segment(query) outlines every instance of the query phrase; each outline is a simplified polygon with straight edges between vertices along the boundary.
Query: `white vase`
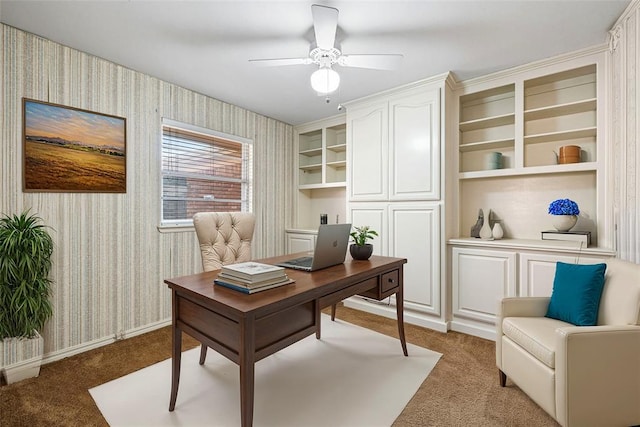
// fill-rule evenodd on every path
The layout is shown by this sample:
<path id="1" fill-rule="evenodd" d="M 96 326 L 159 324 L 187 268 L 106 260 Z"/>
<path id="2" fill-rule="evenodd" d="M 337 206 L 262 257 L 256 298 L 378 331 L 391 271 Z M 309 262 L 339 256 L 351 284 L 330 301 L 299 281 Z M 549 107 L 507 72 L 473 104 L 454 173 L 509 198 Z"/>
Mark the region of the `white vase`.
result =
<path id="1" fill-rule="evenodd" d="M 491 212 L 490 208 L 485 210 L 486 214 L 484 216 L 484 222 L 482 227 L 480 231 L 480 238 L 484 240 L 493 240 L 493 237 L 491 228 L 490 223 Z"/>
<path id="2" fill-rule="evenodd" d="M 504 232 L 500 222 L 495 222 L 492 232 L 492 235 L 495 240 L 500 240 L 504 236 Z"/>
<path id="3" fill-rule="evenodd" d="M 575 226 L 578 219 L 576 215 L 551 215 L 552 223 L 555 229 L 559 231 L 568 231 Z"/>

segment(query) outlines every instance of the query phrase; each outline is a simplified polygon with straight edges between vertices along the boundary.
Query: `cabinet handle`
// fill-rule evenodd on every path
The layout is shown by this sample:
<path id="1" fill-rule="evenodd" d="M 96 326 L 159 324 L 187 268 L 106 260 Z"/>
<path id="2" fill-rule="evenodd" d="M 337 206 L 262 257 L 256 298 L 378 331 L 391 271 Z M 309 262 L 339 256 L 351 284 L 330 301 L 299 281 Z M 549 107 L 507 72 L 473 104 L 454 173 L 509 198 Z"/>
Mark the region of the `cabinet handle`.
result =
<path id="1" fill-rule="evenodd" d="M 388 282 L 391 283 L 395 282 L 394 281 L 394 279 L 392 278 L 388 278 Z"/>

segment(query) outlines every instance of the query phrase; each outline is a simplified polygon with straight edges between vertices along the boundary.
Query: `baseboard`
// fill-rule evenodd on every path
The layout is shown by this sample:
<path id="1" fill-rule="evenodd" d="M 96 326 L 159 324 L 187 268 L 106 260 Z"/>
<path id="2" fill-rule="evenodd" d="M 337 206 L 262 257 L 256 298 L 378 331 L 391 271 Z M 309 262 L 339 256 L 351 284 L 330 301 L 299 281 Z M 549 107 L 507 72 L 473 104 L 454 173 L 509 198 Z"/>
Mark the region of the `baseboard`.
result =
<path id="1" fill-rule="evenodd" d="M 353 297 L 343 301 L 345 306 L 396 320 L 397 317 L 396 306 L 384 303 L 377 303 L 355 297 Z M 404 321 L 407 323 L 435 330 L 446 334 L 448 327 L 447 323 L 438 318 L 433 317 L 404 309 Z"/>
<path id="2" fill-rule="evenodd" d="M 171 325 L 171 318 L 129 330 L 120 336 L 111 336 L 95 340 L 51 353 L 45 354 L 42 360 L 42 365 L 56 361 L 113 343 L 119 340 L 129 338 L 136 336 Z"/>
<path id="3" fill-rule="evenodd" d="M 455 319 L 451 321 L 451 330 L 475 336 L 489 340 L 494 341 L 496 340 L 496 331 L 495 326 L 491 325 L 484 325 L 459 321 Z"/>

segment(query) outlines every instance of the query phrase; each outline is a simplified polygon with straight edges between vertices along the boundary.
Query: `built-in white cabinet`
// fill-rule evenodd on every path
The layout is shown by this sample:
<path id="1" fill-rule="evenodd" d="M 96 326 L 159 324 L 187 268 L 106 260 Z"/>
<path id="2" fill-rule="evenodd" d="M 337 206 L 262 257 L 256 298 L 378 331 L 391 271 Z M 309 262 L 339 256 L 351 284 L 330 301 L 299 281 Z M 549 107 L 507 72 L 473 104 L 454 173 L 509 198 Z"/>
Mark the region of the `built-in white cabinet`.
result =
<path id="1" fill-rule="evenodd" d="M 495 324 L 499 301 L 504 297 L 535 296 L 550 296 L 553 290 L 556 262 L 591 264 L 605 262 L 609 258 L 615 256 L 615 252 L 601 249 L 581 249 L 579 245 L 573 242 L 537 241 L 512 239 L 493 241 L 484 241 L 480 239 L 467 238 L 449 240 L 449 256 L 451 287 L 451 296 L 450 329 L 489 339 L 495 339 Z"/>
<path id="2" fill-rule="evenodd" d="M 315 244 L 317 233 L 315 232 L 303 230 L 286 230 L 286 249 L 288 254 L 296 253 L 301 252 L 312 252 L 315 248 Z"/>
<path id="3" fill-rule="evenodd" d="M 586 255 L 579 253 L 564 255 L 555 253 L 551 254 L 528 252 L 518 252 L 519 265 L 518 296 L 550 296 L 552 292 L 555 273 L 556 262 L 587 264 L 604 263 L 609 256 L 595 255 Z"/>
<path id="4" fill-rule="evenodd" d="M 516 296 L 516 252 L 483 249 L 454 247 L 452 251 L 451 267 L 452 287 L 452 329 L 464 332 L 475 332 L 474 328 L 468 328 L 469 323 L 473 321 L 495 325 L 496 311 L 500 299 L 506 296 Z"/>
<path id="5" fill-rule="evenodd" d="M 388 175 L 389 171 L 388 162 L 389 157 L 388 148 L 388 105 L 385 101 L 360 106 L 348 107 L 347 123 L 349 194 L 349 201 L 388 201 Z"/>
<path id="6" fill-rule="evenodd" d="M 407 258 L 407 263 L 404 268 L 404 298 L 405 318 L 407 322 L 432 328 L 443 332 L 447 330 L 445 315 L 445 299 L 443 267 L 447 208 L 442 198 L 445 192 L 446 143 L 450 133 L 444 123 L 453 98 L 453 80 L 448 73 L 347 103 L 347 219 L 355 226 L 369 225 L 381 235 L 373 241 L 375 254 Z M 345 304 L 390 317 L 395 316 L 394 299 L 384 303 L 366 302 L 353 298 Z"/>
<path id="7" fill-rule="evenodd" d="M 379 236 L 373 240 L 374 254 L 378 255 L 407 258 L 408 262 L 404 267 L 404 297 L 405 319 L 408 322 L 446 331 L 446 324 L 440 318 L 442 311 L 441 284 L 441 205 L 436 202 L 355 202 L 349 204 L 349 216 L 353 224 L 366 224 L 379 232 Z M 366 302 L 356 297 L 344 303 L 348 306 L 363 309 L 392 317 L 395 312 L 395 300 L 391 299 L 384 307 L 375 302 Z"/>
<path id="8" fill-rule="evenodd" d="M 349 201 L 418 200 L 438 200 L 440 196 L 440 118 L 441 88 L 418 87 L 401 93 L 350 107 L 347 114 L 347 138 L 349 149 Z"/>
<path id="9" fill-rule="evenodd" d="M 606 181 L 608 164 L 606 160 L 607 130 L 604 112 L 606 104 L 606 54 L 604 48 L 595 48 L 523 66 L 460 83 L 457 88 L 454 116 L 456 135 L 452 158 L 454 190 L 447 203 L 454 206 L 453 237 L 448 238 L 448 287 L 451 296 L 447 316 L 451 329 L 493 339 L 498 300 L 507 296 L 548 296 L 552 293 L 556 262 L 579 263 L 599 263 L 615 255 L 613 217 Z M 587 248 L 575 242 L 541 240 L 541 231 L 554 230 L 547 211 L 550 202 L 567 197 L 578 203 L 581 213 L 574 231 L 590 231 L 592 244 Z M 477 220 L 479 209 L 483 209 L 486 221 L 489 208 L 494 220 L 500 220 L 504 233 L 503 240 L 484 240 L 469 238 L 471 229 Z M 580 158 L 567 161 L 558 157 L 562 146 L 579 146 Z"/>
<path id="10" fill-rule="evenodd" d="M 404 267 L 404 306 L 408 316 L 415 312 L 414 318 L 418 319 L 424 313 L 439 317 L 441 313 L 441 281 L 440 262 L 441 256 L 440 205 L 436 203 L 426 202 L 418 203 L 391 203 L 388 208 L 389 227 L 388 232 L 388 255 L 396 257 L 407 258 L 409 262 Z"/>

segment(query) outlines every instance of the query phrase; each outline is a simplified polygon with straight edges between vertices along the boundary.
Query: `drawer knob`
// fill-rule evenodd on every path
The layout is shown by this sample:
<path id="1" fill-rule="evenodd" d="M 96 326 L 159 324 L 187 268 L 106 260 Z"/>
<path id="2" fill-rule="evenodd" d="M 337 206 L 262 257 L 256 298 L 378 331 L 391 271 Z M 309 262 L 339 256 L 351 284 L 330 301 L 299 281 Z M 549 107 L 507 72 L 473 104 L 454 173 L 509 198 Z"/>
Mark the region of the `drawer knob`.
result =
<path id="1" fill-rule="evenodd" d="M 391 283 L 395 282 L 394 281 L 394 279 L 392 278 L 388 278 L 388 282 Z"/>

